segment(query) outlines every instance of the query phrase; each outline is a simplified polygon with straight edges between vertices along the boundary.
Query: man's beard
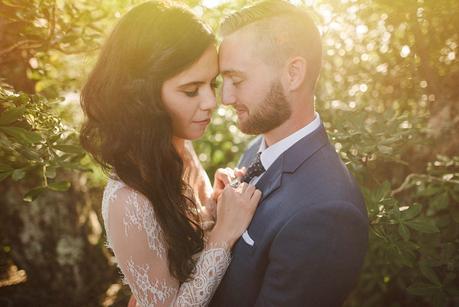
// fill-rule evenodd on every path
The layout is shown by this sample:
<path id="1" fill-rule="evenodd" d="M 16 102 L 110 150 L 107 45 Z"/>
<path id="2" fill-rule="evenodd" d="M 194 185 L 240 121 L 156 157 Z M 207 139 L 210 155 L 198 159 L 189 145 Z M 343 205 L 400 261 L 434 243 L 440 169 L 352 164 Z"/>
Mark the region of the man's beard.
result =
<path id="1" fill-rule="evenodd" d="M 254 135 L 262 134 L 270 131 L 276 128 L 285 122 L 291 115 L 291 108 L 283 92 L 280 82 L 277 80 L 272 84 L 269 92 L 261 104 L 255 107 L 251 114 L 248 114 L 248 118 L 244 121 L 239 121 L 238 124 L 239 129 L 244 133 Z"/>

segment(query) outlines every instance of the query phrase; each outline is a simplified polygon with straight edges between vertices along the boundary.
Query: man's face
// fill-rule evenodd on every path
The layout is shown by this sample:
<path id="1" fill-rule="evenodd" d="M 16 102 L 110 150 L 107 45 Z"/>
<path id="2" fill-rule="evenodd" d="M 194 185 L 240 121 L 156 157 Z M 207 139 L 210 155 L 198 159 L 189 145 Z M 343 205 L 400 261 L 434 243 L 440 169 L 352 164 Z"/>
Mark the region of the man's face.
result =
<path id="1" fill-rule="evenodd" d="M 265 133 L 277 127 L 290 117 L 290 107 L 285 97 L 279 77 L 280 71 L 274 67 L 265 63 L 261 58 L 260 53 L 256 51 L 257 42 L 255 37 L 248 32 L 237 31 L 226 37 L 225 37 L 220 48 L 219 61 L 220 71 L 223 77 L 222 98 L 223 104 L 228 105 L 232 105 L 236 110 L 238 118 L 238 126 L 241 131 L 248 134 L 260 134 Z"/>

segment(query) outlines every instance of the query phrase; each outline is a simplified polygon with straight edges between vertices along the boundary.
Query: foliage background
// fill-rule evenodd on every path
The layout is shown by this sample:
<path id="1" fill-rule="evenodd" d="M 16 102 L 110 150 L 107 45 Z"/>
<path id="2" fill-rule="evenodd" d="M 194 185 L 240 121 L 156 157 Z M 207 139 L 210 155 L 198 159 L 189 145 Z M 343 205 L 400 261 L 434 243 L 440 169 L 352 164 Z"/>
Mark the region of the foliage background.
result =
<path id="1" fill-rule="evenodd" d="M 459 39 L 459 3 L 455 0 L 407 0 L 399 1 L 377 0 L 291 1 L 310 9 L 322 31 L 325 57 L 316 105 L 337 151 L 358 180 L 366 198 L 371 226 L 369 250 L 361 277 L 345 306 L 459 306 L 459 145 L 459 64 L 457 60 Z M 100 213 L 100 203 L 105 176 L 82 151 L 77 141 L 78 129 L 82 119 L 78 98 L 79 90 L 92 66 L 101 44 L 117 19 L 138 1 L 121 0 L 97 2 L 86 0 L 0 0 L 0 306 L 125 306 L 130 294 L 126 286 L 122 285 L 111 255 L 105 246 Z M 219 107 L 205 136 L 194 145 L 210 176 L 220 166 L 234 166 L 249 139 L 236 130 L 232 109 Z M 216 29 L 221 18 L 252 1 L 191 1 L 184 1 Z"/>

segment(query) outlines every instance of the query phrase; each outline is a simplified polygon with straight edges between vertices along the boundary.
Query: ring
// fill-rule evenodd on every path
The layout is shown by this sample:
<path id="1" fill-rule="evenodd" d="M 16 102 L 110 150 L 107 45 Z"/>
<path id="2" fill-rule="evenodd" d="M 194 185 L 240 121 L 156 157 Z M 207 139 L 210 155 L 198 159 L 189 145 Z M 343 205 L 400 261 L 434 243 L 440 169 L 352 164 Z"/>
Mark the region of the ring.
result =
<path id="1" fill-rule="evenodd" d="M 234 179 L 229 183 L 231 187 L 236 188 L 242 183 L 236 178 Z"/>

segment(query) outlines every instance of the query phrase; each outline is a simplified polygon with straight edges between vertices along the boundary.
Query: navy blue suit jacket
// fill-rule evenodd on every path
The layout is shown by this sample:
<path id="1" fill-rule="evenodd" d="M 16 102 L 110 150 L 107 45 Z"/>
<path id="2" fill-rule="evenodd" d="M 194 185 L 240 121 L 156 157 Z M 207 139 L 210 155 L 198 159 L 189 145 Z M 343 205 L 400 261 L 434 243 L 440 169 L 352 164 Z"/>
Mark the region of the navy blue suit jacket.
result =
<path id="1" fill-rule="evenodd" d="M 293 145 L 276 160 L 255 185 L 264 193 L 247 232 L 255 243 L 252 247 L 241 238 L 237 242 L 232 251 L 232 261 L 224 277 L 211 302 L 210 306 L 309 306 L 320 307 L 341 305 L 355 284 L 362 266 L 368 243 L 368 217 L 363 198 L 353 178 L 329 142 L 323 125 Z M 247 166 L 254 158 L 261 142 L 261 137 L 246 151 L 241 161 L 240 166 Z"/>

